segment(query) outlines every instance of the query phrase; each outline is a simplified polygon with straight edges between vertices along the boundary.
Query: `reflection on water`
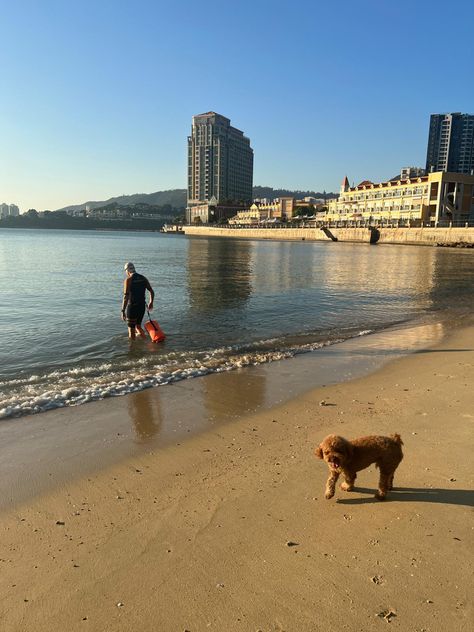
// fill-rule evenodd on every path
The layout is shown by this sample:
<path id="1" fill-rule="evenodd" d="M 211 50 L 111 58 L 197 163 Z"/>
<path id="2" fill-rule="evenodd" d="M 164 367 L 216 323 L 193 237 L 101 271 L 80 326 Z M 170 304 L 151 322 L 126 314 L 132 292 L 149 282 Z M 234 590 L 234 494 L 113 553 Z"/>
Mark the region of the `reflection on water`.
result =
<path id="1" fill-rule="evenodd" d="M 452 252 L 446 252 L 446 248 L 436 248 L 433 269 L 433 285 L 431 295 L 435 309 L 453 309 L 457 312 L 462 311 L 467 314 L 473 311 L 474 287 L 474 257 L 472 252 L 456 250 Z"/>
<path id="2" fill-rule="evenodd" d="M 159 432 L 162 425 L 162 417 L 159 392 L 153 395 L 150 388 L 140 392 L 131 394 L 127 399 L 128 409 L 129 415 L 138 441 L 143 442 L 149 440 Z"/>
<path id="3" fill-rule="evenodd" d="M 315 242 L 278 242 L 224 239 L 176 238 L 153 234 L 101 233 L 57 231 L 0 231 L 0 260 L 15 261 L 15 285 L 11 285 L 8 268 L 0 268 L 0 287 L 5 288 L 5 300 L 0 302 L 0 329 L 6 332 L 0 347 L 0 418 L 27 415 L 60 406 L 71 406 L 202 375 L 288 358 L 332 343 L 407 322 L 428 322 L 433 312 L 440 321 L 447 312 L 448 323 L 474 312 L 474 257 L 472 252 L 428 247 Z M 124 259 L 132 259 L 153 284 L 156 294 L 154 315 L 168 336 L 160 346 L 137 341 L 129 350 L 126 328 L 119 315 Z M 156 427 L 141 428 L 137 421 L 137 436 L 146 437 L 156 432 Z M 257 401 L 262 396 L 258 384 L 249 396 Z M 155 425 L 160 425 L 159 411 L 154 410 Z M 86 260 L 83 255 L 85 247 L 89 253 Z M 50 253 L 55 252 L 53 265 Z"/>
<path id="4" fill-rule="evenodd" d="M 194 239 L 189 242 L 187 254 L 188 290 L 192 308 L 200 311 L 224 309 L 237 307 L 246 302 L 251 294 L 251 277 L 252 273 L 250 265 L 251 243 L 232 240 L 207 239 Z"/>
<path id="5" fill-rule="evenodd" d="M 321 262 L 322 280 L 326 286 L 335 290 L 348 290 L 361 292 L 390 293 L 396 293 L 402 295 L 410 294 L 424 300 L 431 290 L 435 281 L 434 275 L 437 252 L 433 247 L 429 249 L 387 246 L 383 252 L 378 246 L 356 244 L 343 249 L 340 253 L 330 248 L 327 255 Z"/>

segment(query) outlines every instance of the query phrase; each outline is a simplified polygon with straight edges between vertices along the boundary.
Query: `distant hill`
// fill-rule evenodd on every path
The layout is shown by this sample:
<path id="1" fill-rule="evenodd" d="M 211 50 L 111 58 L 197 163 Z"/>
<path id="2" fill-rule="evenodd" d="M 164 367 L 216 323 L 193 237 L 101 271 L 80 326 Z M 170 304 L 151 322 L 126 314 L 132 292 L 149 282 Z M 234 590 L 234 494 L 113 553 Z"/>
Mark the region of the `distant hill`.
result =
<path id="1" fill-rule="evenodd" d="M 142 203 L 159 206 L 168 205 L 175 209 L 183 210 L 186 206 L 186 189 L 176 189 L 172 190 L 166 190 L 148 194 L 142 193 L 114 197 L 104 201 L 90 201 L 80 204 L 67 206 L 57 210 L 63 211 L 78 210 L 85 210 L 86 206 L 92 209 L 100 208 L 111 204 L 123 206 L 132 206 Z"/>
<path id="2" fill-rule="evenodd" d="M 186 208 L 187 198 L 187 193 L 186 189 L 175 189 L 155 192 L 147 194 L 145 193 L 119 196 L 103 201 L 90 201 L 80 204 L 67 206 L 57 210 L 61 211 L 80 210 L 85 210 L 87 205 L 91 210 L 107 206 L 111 204 L 130 207 L 142 203 L 155 206 L 159 206 L 170 205 L 173 209 L 180 210 Z M 298 198 L 308 197 L 323 198 L 325 194 L 327 198 L 337 197 L 335 193 L 328 193 L 309 191 L 274 189 L 271 187 L 255 186 L 253 189 L 253 198 L 295 197 Z"/>
<path id="3" fill-rule="evenodd" d="M 337 194 L 329 192 L 324 192 L 306 191 L 296 190 L 274 189 L 272 187 L 254 186 L 253 189 L 253 199 L 266 198 L 273 199 L 279 197 L 293 197 L 300 199 L 307 197 L 322 198 L 326 197 L 327 199 L 337 197 Z"/>

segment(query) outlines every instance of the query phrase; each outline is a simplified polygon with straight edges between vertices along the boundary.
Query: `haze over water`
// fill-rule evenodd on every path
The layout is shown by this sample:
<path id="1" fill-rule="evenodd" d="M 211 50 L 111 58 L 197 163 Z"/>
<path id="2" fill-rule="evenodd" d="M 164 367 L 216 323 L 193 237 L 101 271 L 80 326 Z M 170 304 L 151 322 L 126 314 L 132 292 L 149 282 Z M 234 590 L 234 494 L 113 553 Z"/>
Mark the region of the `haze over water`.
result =
<path id="1" fill-rule="evenodd" d="M 0 417 L 20 416 L 61 406 L 74 405 L 209 373 L 286 358 L 399 323 L 440 317 L 458 320 L 471 313 L 474 305 L 474 258 L 469 251 L 442 248 L 336 243 L 242 241 L 226 239 L 196 239 L 151 233 L 25 230 L 0 230 L 0 334 Z M 128 342 L 126 328 L 120 317 L 124 261 L 133 260 L 139 272 L 147 276 L 156 292 L 154 315 L 168 336 L 159 346 L 145 341 Z"/>

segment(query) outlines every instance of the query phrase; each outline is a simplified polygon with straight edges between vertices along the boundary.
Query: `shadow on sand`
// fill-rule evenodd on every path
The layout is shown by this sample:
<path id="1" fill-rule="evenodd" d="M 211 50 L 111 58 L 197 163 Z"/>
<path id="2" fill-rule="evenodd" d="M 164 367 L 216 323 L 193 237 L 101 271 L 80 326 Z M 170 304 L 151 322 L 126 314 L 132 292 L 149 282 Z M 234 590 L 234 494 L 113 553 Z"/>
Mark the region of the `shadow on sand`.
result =
<path id="1" fill-rule="evenodd" d="M 474 490 L 464 490 L 432 488 L 395 488 L 388 493 L 384 502 L 404 501 L 430 503 L 438 503 L 469 506 L 474 507 Z M 352 505 L 357 504 L 377 503 L 380 502 L 374 497 L 375 489 L 355 487 L 353 493 L 371 494 L 369 498 L 356 498 L 348 496 L 347 498 L 340 498 L 336 501 L 340 504 Z"/>

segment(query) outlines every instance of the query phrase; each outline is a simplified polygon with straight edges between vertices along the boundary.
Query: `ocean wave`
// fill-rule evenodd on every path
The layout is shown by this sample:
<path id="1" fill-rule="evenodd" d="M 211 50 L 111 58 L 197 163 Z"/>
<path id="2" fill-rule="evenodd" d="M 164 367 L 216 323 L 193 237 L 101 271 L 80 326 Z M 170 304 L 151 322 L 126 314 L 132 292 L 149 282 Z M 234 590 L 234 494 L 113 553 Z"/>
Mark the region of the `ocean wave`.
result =
<path id="1" fill-rule="evenodd" d="M 123 360 L 118 370 L 111 361 L 95 365 L 58 369 L 44 375 L 33 375 L 7 380 L 0 384 L 5 395 L 0 395 L 0 419 L 25 416 L 63 407 L 75 406 L 109 397 L 121 396 L 153 387 L 162 386 L 183 380 L 286 359 L 344 341 L 348 338 L 370 334 L 373 330 L 364 330 L 349 336 L 334 338 L 330 340 L 275 346 L 276 339 L 261 340 L 251 345 L 236 345 L 207 350 L 190 355 L 174 352 L 167 354 L 165 360 L 151 366 L 149 356 L 132 360 Z"/>

